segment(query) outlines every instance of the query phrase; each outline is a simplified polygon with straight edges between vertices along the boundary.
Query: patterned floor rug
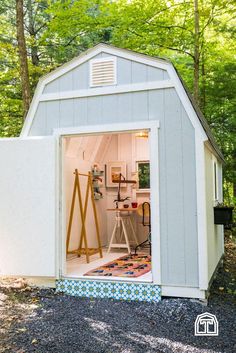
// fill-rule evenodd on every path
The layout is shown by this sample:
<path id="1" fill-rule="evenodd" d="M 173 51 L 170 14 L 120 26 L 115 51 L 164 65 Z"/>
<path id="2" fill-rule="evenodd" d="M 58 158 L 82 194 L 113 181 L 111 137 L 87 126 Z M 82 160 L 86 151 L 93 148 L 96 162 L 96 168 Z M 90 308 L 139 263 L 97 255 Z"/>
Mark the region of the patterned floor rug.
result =
<path id="1" fill-rule="evenodd" d="M 99 267 L 84 274 L 84 276 L 103 276 L 126 277 L 138 277 L 150 271 L 151 271 L 151 256 L 144 254 L 129 254 L 129 255 L 121 257 L 111 262 L 105 264 Z"/>

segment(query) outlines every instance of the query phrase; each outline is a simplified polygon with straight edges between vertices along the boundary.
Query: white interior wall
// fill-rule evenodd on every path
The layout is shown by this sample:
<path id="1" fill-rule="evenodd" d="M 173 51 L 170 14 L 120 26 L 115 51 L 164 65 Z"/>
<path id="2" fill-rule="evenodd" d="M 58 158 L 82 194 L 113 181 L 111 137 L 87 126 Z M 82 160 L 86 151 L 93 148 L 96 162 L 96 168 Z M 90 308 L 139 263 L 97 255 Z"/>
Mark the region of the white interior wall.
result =
<path id="1" fill-rule="evenodd" d="M 88 173 L 94 163 L 98 163 L 101 170 L 105 170 L 105 165 L 110 161 L 125 161 L 127 165 L 127 174 L 126 176 L 129 180 L 134 178 L 133 172 L 136 172 L 136 161 L 149 160 L 149 147 L 147 138 L 138 138 L 133 134 L 126 134 L 98 135 L 79 137 L 73 137 L 67 138 L 66 146 L 65 165 L 65 172 L 66 208 L 67 225 L 68 223 L 74 183 L 74 175 L 73 173 L 76 167 L 82 173 Z M 100 189 L 103 194 L 103 199 L 96 200 L 96 205 L 100 228 L 101 241 L 103 246 L 107 245 L 113 229 L 115 220 L 115 212 L 107 211 L 107 208 L 115 208 L 114 200 L 117 196 L 117 187 L 109 188 L 105 188 L 105 177 L 104 175 L 103 185 Z M 77 248 L 79 240 L 81 227 L 81 221 L 77 197 L 74 215 L 74 220 L 72 226 L 70 246 L 70 250 Z M 122 198 L 128 196 L 130 197 L 129 204 L 133 201 L 140 203 L 144 201 L 149 201 L 149 192 L 141 193 L 136 193 L 136 189 L 128 184 L 127 187 L 122 187 L 121 194 Z M 90 201 L 87 213 L 86 228 L 89 241 L 89 247 L 97 247 L 94 219 Z M 147 228 L 142 226 L 140 217 L 133 213 L 133 221 L 140 242 L 146 239 L 147 233 Z M 81 186 L 83 198 L 85 196 L 86 186 L 86 178 L 81 177 Z"/>
<path id="2" fill-rule="evenodd" d="M 92 165 L 97 162 L 89 160 L 94 157 L 96 141 L 96 136 L 88 136 L 86 137 L 81 137 L 71 138 L 69 142 L 68 141 L 66 146 L 65 167 L 65 184 L 64 188 L 66 192 L 66 223 L 68 226 L 71 205 L 74 182 L 74 170 L 77 168 L 79 172 L 87 174 L 91 169 Z M 76 201 L 72 226 L 69 250 L 76 249 L 79 243 L 81 227 L 81 222 L 80 211 L 78 205 L 78 198 L 76 194 Z M 106 245 L 107 241 L 106 228 L 106 220 L 103 213 L 106 206 L 106 195 L 103 188 L 100 188 L 104 195 L 104 199 L 96 201 L 96 207 L 99 224 L 100 234 L 102 246 Z M 94 218 L 91 201 L 89 200 L 86 219 L 86 225 L 88 244 L 89 247 L 97 247 L 96 232 Z M 80 177 L 83 204 L 84 204 L 87 182 L 87 178 L 83 176 Z"/>
<path id="3" fill-rule="evenodd" d="M 137 170 L 136 161 L 142 161 L 149 160 L 149 140 L 146 138 L 137 138 L 136 134 L 126 133 L 116 135 L 112 135 L 110 143 L 106 153 L 104 156 L 103 163 L 106 164 L 110 161 L 126 161 L 126 179 L 134 179 L 134 174 Z M 130 200 L 125 202 L 131 204 L 132 200 L 140 203 L 150 200 L 150 192 L 141 192 L 143 193 L 136 192 L 136 188 L 127 183 L 127 187 L 121 187 L 121 198 L 130 197 Z M 147 227 L 144 228 L 141 223 L 141 218 L 135 212 L 132 215 L 133 224 L 140 242 L 146 239 L 148 230 Z M 107 208 L 114 208 L 115 206 L 114 200 L 117 198 L 117 187 L 112 188 L 106 188 L 107 202 Z M 108 210 L 109 214 L 107 218 L 107 232 L 108 240 L 110 239 L 114 225 L 115 219 L 115 213 Z"/>

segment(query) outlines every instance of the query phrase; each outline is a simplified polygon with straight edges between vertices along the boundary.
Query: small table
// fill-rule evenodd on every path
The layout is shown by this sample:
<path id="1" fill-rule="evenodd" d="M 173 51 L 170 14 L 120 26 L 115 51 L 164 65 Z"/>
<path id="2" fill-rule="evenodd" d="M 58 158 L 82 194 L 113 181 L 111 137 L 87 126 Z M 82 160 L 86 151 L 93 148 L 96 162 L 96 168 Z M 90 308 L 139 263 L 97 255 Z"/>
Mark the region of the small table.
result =
<path id="1" fill-rule="evenodd" d="M 109 243 L 108 252 L 109 253 L 111 248 L 127 248 L 129 253 L 131 252 L 130 247 L 128 236 L 127 228 L 126 225 L 129 225 L 131 229 L 133 237 L 135 241 L 136 245 L 138 245 L 138 240 L 135 233 L 132 222 L 130 218 L 130 213 L 138 211 L 137 210 L 137 208 L 132 208 L 128 207 L 130 208 L 117 208 L 107 209 L 107 211 L 111 211 L 116 212 L 115 224 L 114 227 L 111 238 Z M 125 242 L 126 243 L 113 243 L 117 229 L 121 228 L 120 227 L 122 228 L 122 232 L 121 235 L 124 234 Z"/>

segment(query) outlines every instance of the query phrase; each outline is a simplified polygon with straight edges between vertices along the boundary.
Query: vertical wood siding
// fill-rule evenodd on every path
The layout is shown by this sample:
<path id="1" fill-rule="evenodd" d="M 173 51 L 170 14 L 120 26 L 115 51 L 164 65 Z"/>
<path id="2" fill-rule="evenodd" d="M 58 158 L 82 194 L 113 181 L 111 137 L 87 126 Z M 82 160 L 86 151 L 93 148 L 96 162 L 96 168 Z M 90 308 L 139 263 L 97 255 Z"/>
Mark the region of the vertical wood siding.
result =
<path id="1" fill-rule="evenodd" d="M 208 253 L 208 277 L 210 280 L 220 259 L 224 252 L 224 241 L 223 234 L 222 230 L 223 226 L 214 224 L 214 211 L 213 207 L 214 203 L 214 180 L 213 159 L 213 155 L 206 146 L 205 149 L 205 160 L 206 182 L 206 205 L 207 227 L 207 231 Z M 219 185 L 223 185 L 220 179 L 218 179 Z M 220 163 L 216 161 L 219 169 Z"/>
<path id="2" fill-rule="evenodd" d="M 66 126 L 75 126 L 137 121 L 154 120 L 160 120 L 160 196 L 161 228 L 161 252 L 162 284 L 169 285 L 198 286 L 197 220 L 196 209 L 195 148 L 194 129 L 173 87 L 159 90 L 125 93 L 107 96 L 100 96 L 56 101 L 40 102 L 31 128 L 30 135 L 47 135 L 52 134 L 54 128 Z M 125 59 L 118 58 L 117 62 L 118 78 L 118 85 L 132 83 L 161 80 L 168 78 L 167 73 L 163 70 L 132 62 Z M 72 71 L 68 77 L 62 77 L 46 86 L 45 93 L 77 89 L 88 88 L 88 64 L 85 63 Z M 102 56 L 106 56 L 105 52 Z"/>
<path id="3" fill-rule="evenodd" d="M 125 59 L 121 58 L 117 58 L 117 85 L 134 83 L 149 82 L 167 79 L 170 78 L 165 70 L 159 69 Z M 89 89 L 89 63 L 85 62 L 76 68 L 72 70 L 68 73 L 51 82 L 47 84 L 44 90 L 44 93 L 51 93 L 69 91 L 81 89 Z M 103 53 L 93 57 L 96 58 L 111 56 L 105 53 Z"/>

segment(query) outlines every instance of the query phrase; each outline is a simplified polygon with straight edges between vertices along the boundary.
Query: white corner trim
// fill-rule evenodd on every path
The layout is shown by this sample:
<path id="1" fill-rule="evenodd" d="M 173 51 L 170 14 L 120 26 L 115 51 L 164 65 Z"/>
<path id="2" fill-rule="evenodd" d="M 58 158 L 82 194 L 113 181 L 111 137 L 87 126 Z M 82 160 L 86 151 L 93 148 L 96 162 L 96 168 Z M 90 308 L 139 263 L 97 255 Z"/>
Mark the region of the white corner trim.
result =
<path id="1" fill-rule="evenodd" d="M 197 203 L 197 215 L 198 249 L 198 258 L 199 280 L 199 288 L 202 290 L 207 290 L 209 281 L 208 274 L 208 253 L 207 230 L 206 202 L 206 190 L 205 161 L 205 157 L 204 142 L 195 129 L 195 144 L 196 166 L 196 181 Z"/>
<path id="2" fill-rule="evenodd" d="M 157 81 L 145 83 L 129 84 L 125 85 L 113 86 L 112 85 L 94 88 L 78 90 L 68 91 L 53 93 L 43 94 L 39 97 L 39 101 L 50 101 L 66 99 L 78 98 L 98 96 L 106 95 L 110 95 L 124 93 L 143 91 L 154 90 L 156 89 L 171 88 L 175 86 L 171 80 L 164 80 L 162 81 Z"/>
<path id="3" fill-rule="evenodd" d="M 201 290 L 197 288 L 188 287 L 172 286 L 167 286 L 163 285 L 165 286 L 161 286 L 161 294 L 162 296 L 179 297 L 191 298 L 202 299 L 206 299 L 206 294 L 207 294 L 205 290 Z"/>

